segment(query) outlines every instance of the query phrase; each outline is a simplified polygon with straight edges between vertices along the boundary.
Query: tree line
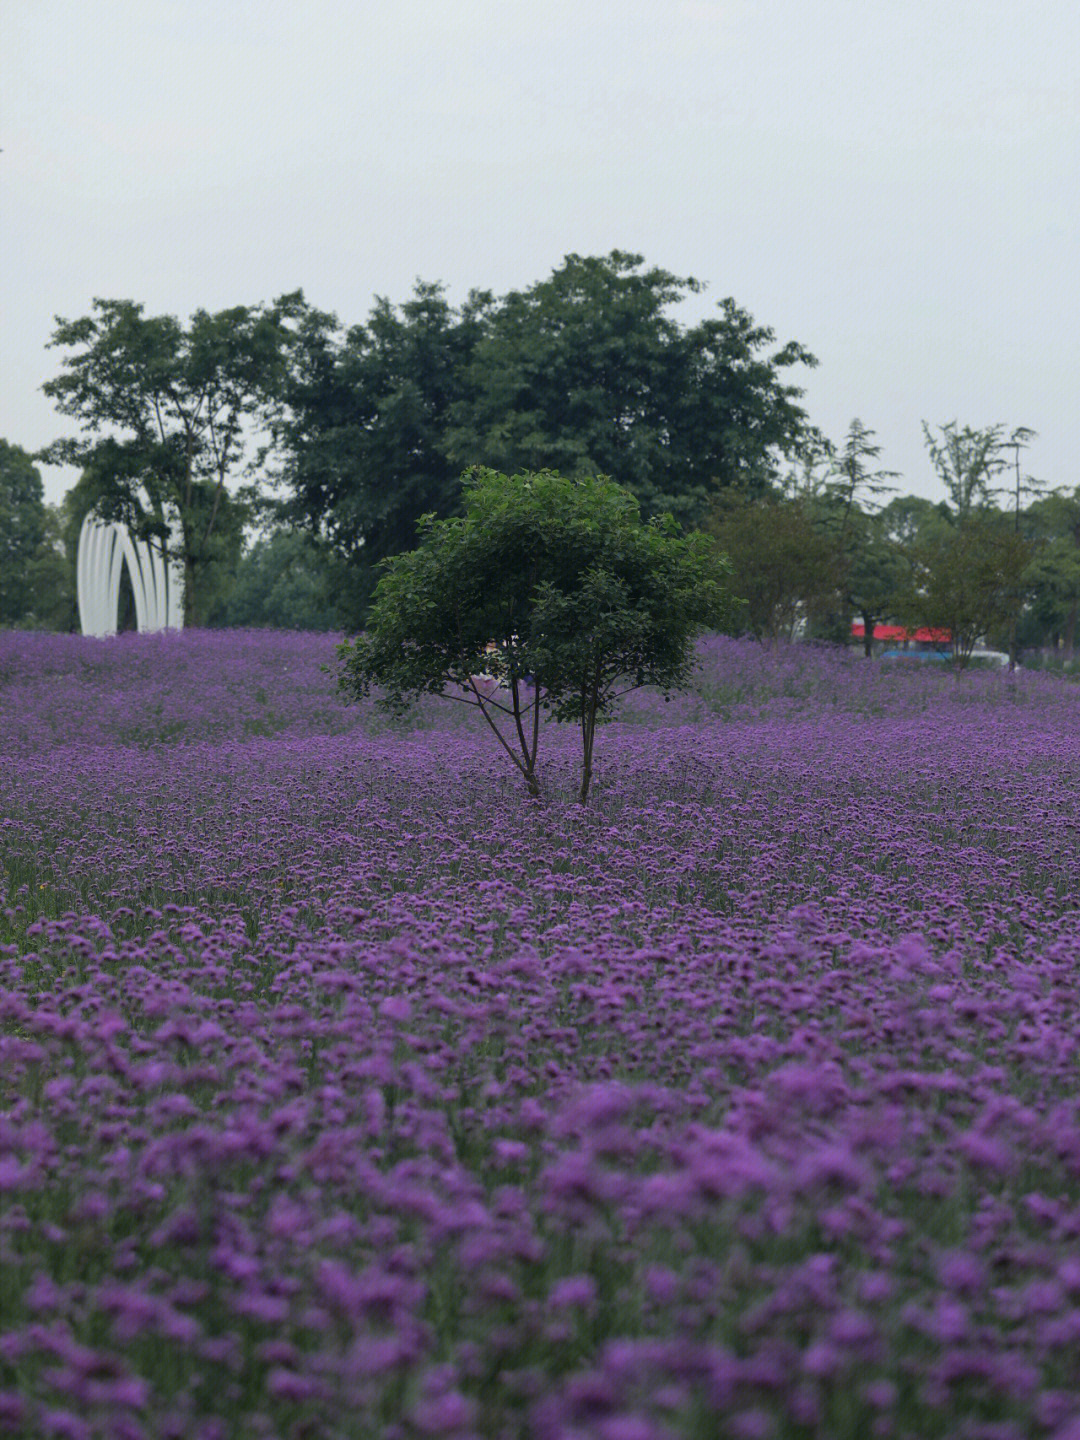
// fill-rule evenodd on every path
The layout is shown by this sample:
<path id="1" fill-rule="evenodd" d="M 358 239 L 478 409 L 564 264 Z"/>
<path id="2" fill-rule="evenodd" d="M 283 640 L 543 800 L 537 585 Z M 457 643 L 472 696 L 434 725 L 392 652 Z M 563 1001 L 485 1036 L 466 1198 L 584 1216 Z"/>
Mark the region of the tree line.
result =
<path id="1" fill-rule="evenodd" d="M 681 324 L 670 312 L 703 285 L 618 250 L 604 257 L 568 256 L 544 281 L 500 297 L 478 290 L 454 307 L 439 284 L 420 282 L 402 305 L 378 296 L 366 321 L 349 327 L 308 303 L 300 290 L 267 304 L 193 315 L 186 326 L 172 316 L 148 316 L 136 301 L 96 300 L 89 316 L 57 321 L 51 344 L 63 354 L 59 374 L 42 387 L 79 432 L 32 456 L 7 443 L 0 452 L 0 623 L 74 629 L 73 564 L 79 526 L 88 509 L 125 522 L 150 545 L 166 546 L 165 506 L 180 512 L 188 624 L 259 624 L 356 630 L 364 624 L 382 561 L 413 548 L 421 516 L 450 517 L 463 511 L 462 473 L 475 465 L 504 473 L 550 470 L 571 478 L 606 474 L 633 494 L 645 519 L 670 512 L 683 526 L 712 535 L 733 562 L 733 591 L 745 601 L 727 623 L 765 638 L 793 634 L 846 640 L 854 617 L 867 628 L 886 618 L 1008 638 L 1018 645 L 1075 647 L 1080 577 L 1080 492 L 1036 495 L 1018 468 L 1030 431 L 946 426 L 926 430 L 929 456 L 948 497 L 937 505 L 889 489 L 898 478 L 876 468 L 874 433 L 857 420 L 835 445 L 811 423 L 790 372 L 817 361 L 798 341 L 781 342 L 729 296 L 697 324 Z M 60 508 L 44 507 L 36 461 L 76 465 L 81 477 Z M 1019 489 L 1005 500 L 1012 457 Z"/>
<path id="2" fill-rule="evenodd" d="M 733 562 L 735 590 L 744 598 L 743 627 L 761 638 L 805 636 L 840 641 L 850 638 L 852 618 L 861 623 L 865 653 L 870 654 L 875 627 L 888 623 L 950 636 L 951 651 L 964 665 L 981 639 L 1015 656 L 1021 650 L 1056 649 L 1075 656 L 1080 605 L 1080 490 L 1048 492 L 1021 472 L 1021 453 L 1033 437 L 1028 429 L 960 427 L 956 421 L 923 432 L 930 462 L 946 496 L 940 502 L 895 493 L 894 473 L 872 468 L 879 451 L 872 432 L 856 418 L 838 450 L 829 446 L 760 497 L 749 499 L 734 493 L 724 496 L 704 523 Z"/>

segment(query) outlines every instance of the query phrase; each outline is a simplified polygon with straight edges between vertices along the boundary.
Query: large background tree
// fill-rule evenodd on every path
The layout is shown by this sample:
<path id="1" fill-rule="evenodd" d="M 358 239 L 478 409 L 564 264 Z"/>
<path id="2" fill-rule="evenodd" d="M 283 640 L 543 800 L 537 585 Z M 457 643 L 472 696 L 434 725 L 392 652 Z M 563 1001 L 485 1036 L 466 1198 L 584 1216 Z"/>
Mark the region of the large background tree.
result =
<path id="1" fill-rule="evenodd" d="M 900 604 L 908 569 L 881 512 L 869 513 L 859 509 L 850 520 L 850 537 L 843 570 L 844 597 L 851 611 L 863 624 L 863 651 L 867 658 L 872 657 L 875 627 L 893 618 Z"/>
<path id="2" fill-rule="evenodd" d="M 380 298 L 367 322 L 343 334 L 335 316 L 311 313 L 300 326 L 292 371 L 276 423 L 285 495 L 283 516 L 300 521 L 350 560 L 354 582 L 344 619 L 359 624 L 379 560 L 411 546 L 419 514 L 452 515 L 460 503 L 457 475 L 475 463 L 506 472 L 554 467 L 568 475 L 607 474 L 633 492 L 646 515 L 671 511 L 684 523 L 699 523 L 715 497 L 736 485 L 749 494 L 765 494 L 782 461 L 794 459 L 815 435 L 798 401 L 802 391 L 784 381 L 784 370 L 815 359 L 795 341 L 769 352 L 774 336 L 728 298 L 720 303 L 720 315 L 684 328 L 668 311 L 703 286 L 658 268 L 645 269 L 642 257 L 616 251 L 605 257 L 568 256 L 548 279 L 500 298 L 476 290 L 458 310 L 448 304 L 440 287 L 418 283 L 411 300 L 397 308 Z"/>
<path id="3" fill-rule="evenodd" d="M 474 293 L 459 311 L 450 306 L 440 285 L 417 282 L 412 298 L 399 307 L 379 296 L 366 323 L 345 331 L 334 314 L 310 310 L 299 323 L 288 379 L 273 421 L 285 498 L 276 511 L 279 522 L 299 524 L 349 563 L 337 579 L 341 619 L 356 622 L 362 616 L 382 559 L 412 547 L 421 514 L 448 515 L 458 507 L 460 467 L 448 457 L 451 407 L 467 394 L 467 372 L 490 297 Z"/>
<path id="4" fill-rule="evenodd" d="M 76 320 L 58 319 L 50 345 L 66 350 L 60 375 L 42 386 L 61 412 L 80 423 L 81 436 L 54 441 L 39 458 L 84 467 L 83 485 L 96 509 L 106 518 L 121 520 L 152 544 L 167 548 L 164 506 L 176 506 L 181 522 L 187 624 L 203 623 L 216 600 L 206 574 L 233 550 L 241 516 L 227 484 L 240 477 L 253 435 L 285 379 L 287 354 L 293 338 L 289 322 L 304 313 L 303 296 L 298 292 L 266 306 L 236 307 L 213 314 L 198 310 L 185 328 L 173 315 L 145 316 L 142 305 L 129 300 L 94 300 L 91 314 Z M 149 496 L 147 507 L 139 499 L 141 489 Z"/>
<path id="5" fill-rule="evenodd" d="M 488 310 L 470 370 L 471 395 L 456 403 L 450 449 L 457 462 L 472 460 L 509 470 L 552 464 L 570 474 L 604 472 L 634 492 L 647 514 L 670 510 L 686 523 L 700 520 L 714 495 L 734 484 L 761 493 L 775 476 L 779 458 L 797 455 L 811 433 L 797 387 L 783 382 L 780 372 L 796 364 L 815 365 L 814 356 L 794 341 L 771 354 L 762 353 L 775 337 L 729 298 L 720 301 L 720 315 L 684 329 L 668 312 L 672 306 L 705 288 L 699 281 L 644 266 L 643 256 L 615 250 L 605 257 L 568 256 L 550 277 L 522 291 L 512 291 Z"/>
<path id="6" fill-rule="evenodd" d="M 611 475 L 643 498 L 656 486 L 671 428 L 670 403 L 685 365 L 680 350 L 680 328 L 667 312 L 670 306 L 702 288 L 694 279 L 681 280 L 660 268 L 641 271 L 641 257 L 615 252 L 606 258 L 569 255 L 550 277 L 522 291 L 511 291 L 489 309 L 470 367 L 471 394 L 455 403 L 450 443 L 454 458 L 463 464 L 470 457 L 505 471 L 552 466 L 567 474 L 602 473 Z"/>

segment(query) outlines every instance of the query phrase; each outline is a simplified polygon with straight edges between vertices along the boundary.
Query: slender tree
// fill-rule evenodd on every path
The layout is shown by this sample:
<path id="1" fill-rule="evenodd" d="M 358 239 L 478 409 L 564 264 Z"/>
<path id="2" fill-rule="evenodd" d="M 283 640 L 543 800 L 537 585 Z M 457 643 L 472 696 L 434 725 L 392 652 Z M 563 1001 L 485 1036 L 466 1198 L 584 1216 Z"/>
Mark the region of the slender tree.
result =
<path id="1" fill-rule="evenodd" d="M 890 618 L 897 610 L 906 574 L 904 559 L 889 533 L 887 524 L 880 512 L 868 514 L 858 509 L 850 521 L 850 542 L 845 557 L 843 576 L 846 602 L 863 622 L 863 654 L 870 659 L 873 654 L 873 635 L 877 624 Z"/>
<path id="2" fill-rule="evenodd" d="M 966 426 L 961 429 L 955 420 L 939 427 L 940 435 L 936 437 L 924 421 L 922 427 L 930 459 L 959 523 L 964 524 L 973 512 L 993 504 L 997 478 L 1008 462 L 1004 451 L 1011 446 L 1026 443 L 1035 433 L 1025 427 L 1018 427 L 1006 438 L 1001 424 L 979 429 Z"/>
<path id="3" fill-rule="evenodd" d="M 203 572 L 221 558 L 221 541 L 236 508 L 227 484 L 240 477 L 251 446 L 251 431 L 263 420 L 284 379 L 294 320 L 305 310 L 302 294 L 298 291 L 267 306 L 237 307 L 214 314 L 197 310 L 186 327 L 171 315 L 145 316 L 142 305 L 129 300 L 94 300 L 91 314 L 73 321 L 59 318 L 50 344 L 65 351 L 60 375 L 42 385 L 61 413 L 78 421 L 82 434 L 54 442 L 38 457 L 47 462 L 81 465 L 97 509 L 106 518 L 125 521 L 139 536 L 167 553 L 169 542 L 164 507 L 175 506 L 181 520 L 187 622 L 203 623 L 210 599 L 204 592 Z M 143 491 L 150 497 L 148 509 L 139 498 Z"/>
<path id="4" fill-rule="evenodd" d="M 889 482 L 899 477 L 897 471 L 871 468 L 871 462 L 881 454 L 881 446 L 873 442 L 875 433 L 856 417 L 851 421 L 841 451 L 834 456 L 831 476 L 826 488 L 828 505 L 819 507 L 833 548 L 836 589 L 845 626 L 852 610 L 860 614 L 864 627 L 864 656 L 872 657 L 873 627 L 889 607 L 897 579 L 897 557 L 892 552 L 886 531 L 872 519 L 885 497 L 896 489 Z"/>

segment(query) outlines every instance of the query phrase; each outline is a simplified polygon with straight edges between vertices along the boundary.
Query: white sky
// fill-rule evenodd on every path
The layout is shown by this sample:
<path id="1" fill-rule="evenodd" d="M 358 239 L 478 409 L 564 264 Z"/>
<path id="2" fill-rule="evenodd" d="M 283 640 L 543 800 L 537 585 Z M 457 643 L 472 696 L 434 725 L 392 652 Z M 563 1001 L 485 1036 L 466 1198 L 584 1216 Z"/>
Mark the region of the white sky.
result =
<path id="1" fill-rule="evenodd" d="M 1036 428 L 1024 468 L 1052 485 L 1080 485 L 1076 451 L 1080 365 L 1080 5 L 1063 0 L 551 0 L 5 0 L 0 39 L 0 255 L 5 283 L 0 331 L 0 436 L 33 450 L 70 429 L 38 388 L 57 368 L 57 352 L 45 349 L 56 316 L 82 316 L 95 296 L 140 300 L 151 314 L 263 302 L 294 288 L 350 324 L 365 319 L 375 294 L 406 300 L 416 277 L 443 281 L 455 303 L 473 286 L 501 292 L 544 278 L 568 252 L 638 251 L 650 263 L 709 283 L 680 313 L 689 323 L 730 293 L 781 341 L 796 338 L 820 358 L 819 369 L 801 374 L 810 417 L 837 441 L 855 414 L 879 434 L 882 465 L 902 472 L 902 489 L 938 498 L 919 421 Z M 74 475 L 47 471 L 47 498 L 58 499 Z"/>

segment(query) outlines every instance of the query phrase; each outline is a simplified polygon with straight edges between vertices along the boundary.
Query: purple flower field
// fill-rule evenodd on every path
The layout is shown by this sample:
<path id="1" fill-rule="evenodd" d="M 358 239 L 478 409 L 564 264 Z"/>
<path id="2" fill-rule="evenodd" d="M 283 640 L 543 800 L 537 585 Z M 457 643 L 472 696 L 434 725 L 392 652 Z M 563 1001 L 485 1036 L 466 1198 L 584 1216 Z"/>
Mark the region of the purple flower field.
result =
<path id="1" fill-rule="evenodd" d="M 1046 675 L 899 673 L 851 654 L 708 640 L 694 691 L 671 702 L 640 694 L 598 738 L 595 804 L 573 804 L 578 735 L 550 730 L 540 754 L 547 798 L 529 803 L 504 759 L 466 710 L 433 699 L 404 727 L 336 697 L 330 636 L 192 632 L 112 641 L 0 632 L 0 1434 L 85 1440 L 537 1437 L 541 1440 L 853 1440 L 871 1437 L 1080 1440 L 1080 687 Z"/>

